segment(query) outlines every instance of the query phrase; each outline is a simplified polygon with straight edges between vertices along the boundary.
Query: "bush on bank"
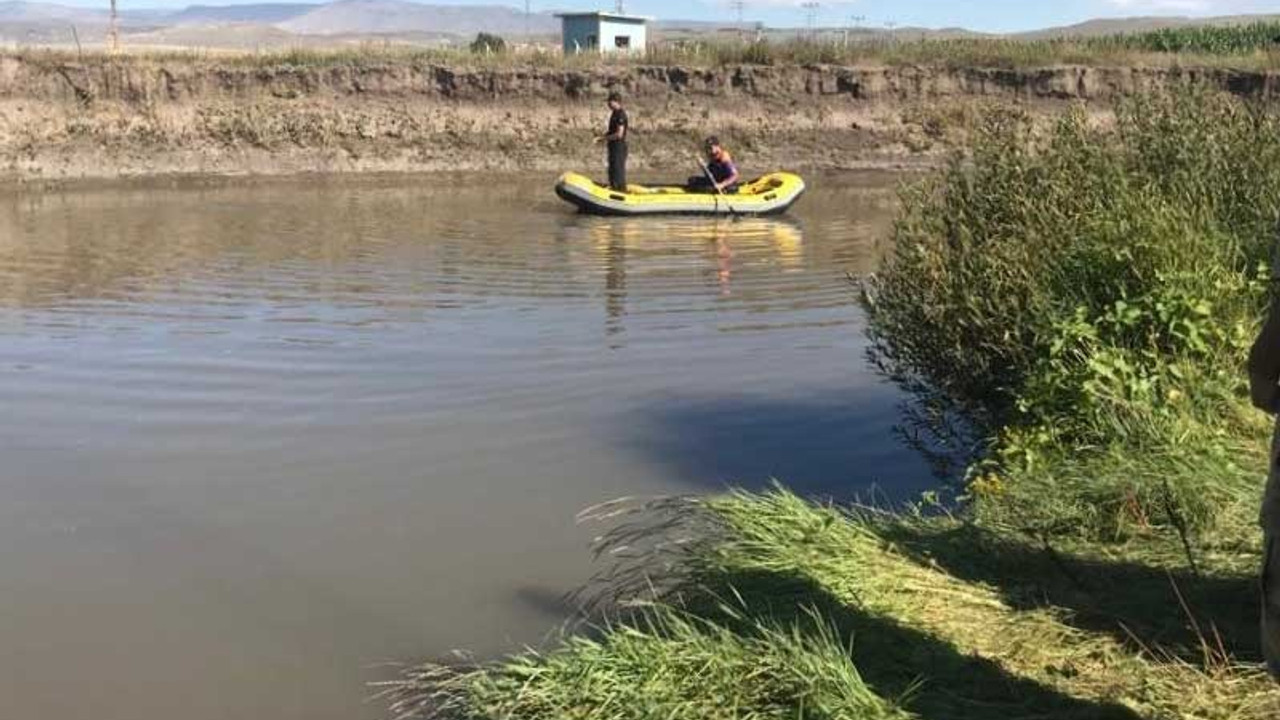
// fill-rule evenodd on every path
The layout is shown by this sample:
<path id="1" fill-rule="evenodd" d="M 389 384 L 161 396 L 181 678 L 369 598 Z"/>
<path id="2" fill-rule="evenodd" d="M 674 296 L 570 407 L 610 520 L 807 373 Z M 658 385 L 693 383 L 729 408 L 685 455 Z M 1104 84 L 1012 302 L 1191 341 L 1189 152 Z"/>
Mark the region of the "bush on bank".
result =
<path id="1" fill-rule="evenodd" d="M 906 193 L 891 256 L 866 295 L 878 356 L 902 381 L 931 387 L 964 413 L 990 445 L 969 486 L 979 515 L 1041 534 L 1068 532 L 1099 538 L 1123 537 L 1156 524 L 1206 532 L 1243 517 L 1239 511 L 1256 504 L 1267 427 L 1248 406 L 1243 364 L 1267 295 L 1268 266 L 1280 203 L 1280 122 L 1272 111 L 1208 91 L 1190 89 L 1128 99 L 1117 106 L 1114 123 L 1095 123 L 1077 110 L 1040 136 L 1018 116 L 1004 112 L 988 118 L 971 151 L 930 181 Z"/>

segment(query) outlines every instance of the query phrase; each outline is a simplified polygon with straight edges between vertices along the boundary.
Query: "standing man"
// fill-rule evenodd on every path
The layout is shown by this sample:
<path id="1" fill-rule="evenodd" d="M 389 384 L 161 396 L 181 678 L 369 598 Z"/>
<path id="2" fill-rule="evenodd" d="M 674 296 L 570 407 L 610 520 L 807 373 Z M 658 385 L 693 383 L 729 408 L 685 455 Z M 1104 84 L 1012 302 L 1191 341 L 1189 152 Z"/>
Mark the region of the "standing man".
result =
<path id="1" fill-rule="evenodd" d="M 607 154 L 609 185 L 613 190 L 625 192 L 627 185 L 626 181 L 627 141 L 629 118 L 623 106 L 621 94 L 613 90 L 608 96 L 607 103 L 611 111 L 606 133 L 597 138 L 597 142 L 603 141 L 607 143 Z"/>

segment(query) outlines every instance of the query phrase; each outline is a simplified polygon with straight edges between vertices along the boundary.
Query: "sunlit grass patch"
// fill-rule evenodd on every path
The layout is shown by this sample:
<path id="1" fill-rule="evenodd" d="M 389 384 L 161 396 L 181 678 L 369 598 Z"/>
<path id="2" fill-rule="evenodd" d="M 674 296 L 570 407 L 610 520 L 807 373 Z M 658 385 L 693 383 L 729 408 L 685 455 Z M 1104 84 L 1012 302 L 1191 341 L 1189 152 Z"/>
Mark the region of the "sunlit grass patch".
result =
<path id="1" fill-rule="evenodd" d="M 913 717 L 955 720 L 1057 718 L 1271 718 L 1280 696 L 1258 668 L 1224 652 L 1222 637 L 1233 637 L 1243 622 L 1237 608 L 1200 605 L 1248 592 L 1250 578 L 1206 567 L 1203 578 L 1143 571 L 1119 561 L 1046 550 L 1017 538 L 990 533 L 949 517 L 900 516 L 813 504 L 780 489 L 764 494 L 739 493 L 709 500 L 674 500 L 625 509 L 633 523 L 605 538 L 605 552 L 633 556 L 604 586 L 619 609 L 638 594 L 640 606 L 614 610 L 627 619 L 603 627 L 594 637 L 574 636 L 547 654 L 530 653 L 478 668 L 419 667 L 396 690 L 400 710 L 467 718 L 640 717 L 728 718 L 819 717 Z M 1130 612 L 1146 613 L 1148 620 L 1129 627 L 1121 621 Z M 1121 578 L 1129 597 L 1116 596 Z M 1195 629 L 1173 633 L 1189 622 Z"/>
<path id="2" fill-rule="evenodd" d="M 759 620 L 731 629 L 662 604 L 632 609 L 630 622 L 601 628 L 596 637 L 571 636 L 549 653 L 528 652 L 493 665 L 469 669 L 437 665 L 420 666 L 409 673 L 403 683 L 391 687 L 394 714 L 448 718 L 520 718 L 554 720 L 578 718 L 584 720 L 678 718 L 789 720 L 800 718 L 841 718 L 873 720 L 904 720 L 911 717 L 894 699 L 885 699 L 869 689 L 848 657 L 849 641 L 817 615 L 785 625 Z"/>

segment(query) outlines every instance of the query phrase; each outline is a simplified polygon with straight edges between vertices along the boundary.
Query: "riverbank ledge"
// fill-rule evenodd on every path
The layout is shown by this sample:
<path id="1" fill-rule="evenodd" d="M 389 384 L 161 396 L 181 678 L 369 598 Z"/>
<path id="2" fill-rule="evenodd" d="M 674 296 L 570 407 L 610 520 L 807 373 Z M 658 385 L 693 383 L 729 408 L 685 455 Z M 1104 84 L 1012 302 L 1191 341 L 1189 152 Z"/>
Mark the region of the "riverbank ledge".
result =
<path id="1" fill-rule="evenodd" d="M 734 146 L 751 170 L 880 167 L 930 163 L 963 141 L 974 116 L 990 103 L 1017 103 L 1032 112 L 1052 111 L 1072 101 L 1105 106 L 1117 98 L 1191 80 L 1202 81 L 1238 95 L 1268 99 L 1277 97 L 1280 73 L 1216 68 L 1143 68 L 1066 66 L 1018 69 L 800 65 L 704 67 L 609 65 L 588 69 L 547 66 L 467 66 L 343 55 L 297 62 L 286 56 L 129 55 L 116 57 L 30 51 L 0 56 L 0 182 L 201 174 L 220 175 L 516 169 L 553 171 L 601 166 L 600 151 L 590 141 L 603 121 L 603 98 L 613 88 L 625 93 L 634 123 L 631 163 L 635 169 L 685 167 L 699 137 L 713 131 Z"/>

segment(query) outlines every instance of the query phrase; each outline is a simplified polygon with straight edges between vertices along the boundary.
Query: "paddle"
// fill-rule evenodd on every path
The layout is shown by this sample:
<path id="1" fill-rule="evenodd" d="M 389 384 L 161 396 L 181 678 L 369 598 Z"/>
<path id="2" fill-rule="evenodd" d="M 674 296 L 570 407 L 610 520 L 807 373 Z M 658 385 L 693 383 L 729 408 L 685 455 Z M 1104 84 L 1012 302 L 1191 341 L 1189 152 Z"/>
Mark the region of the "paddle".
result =
<path id="1" fill-rule="evenodd" d="M 709 181 L 720 197 L 725 198 L 725 203 L 730 211 L 732 217 L 736 218 L 738 214 L 735 208 L 728 202 L 727 197 L 711 173 L 708 166 L 701 156 L 694 155 L 702 169 L 705 176 Z"/>

